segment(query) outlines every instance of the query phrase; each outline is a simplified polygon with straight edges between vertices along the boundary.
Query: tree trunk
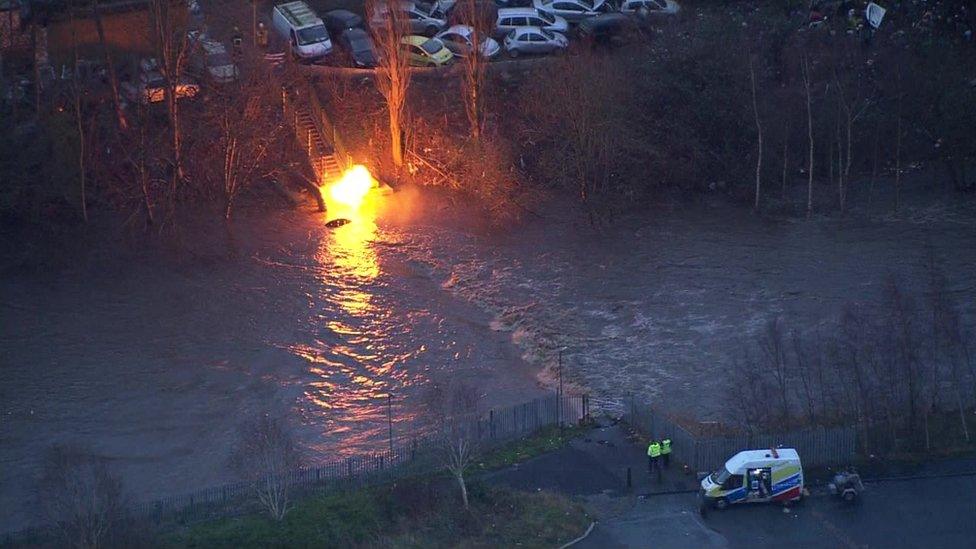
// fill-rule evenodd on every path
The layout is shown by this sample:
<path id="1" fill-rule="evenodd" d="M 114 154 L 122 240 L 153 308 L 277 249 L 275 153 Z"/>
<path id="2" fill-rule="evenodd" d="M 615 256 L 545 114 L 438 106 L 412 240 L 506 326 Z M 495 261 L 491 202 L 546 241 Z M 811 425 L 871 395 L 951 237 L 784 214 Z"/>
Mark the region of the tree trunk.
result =
<path id="1" fill-rule="evenodd" d="M 466 488 L 466 484 L 463 475 L 456 475 L 456 479 L 459 485 L 461 491 L 463 506 L 466 511 L 469 507 L 469 503 L 468 492 Z"/>
<path id="2" fill-rule="evenodd" d="M 391 108 L 389 114 L 389 126 L 391 141 L 391 152 L 394 165 L 398 172 L 403 165 L 404 161 L 403 138 L 402 126 L 399 112 Z"/>
<path id="3" fill-rule="evenodd" d="M 875 137 L 873 151 L 872 169 L 870 182 L 868 200 L 868 207 L 870 208 L 873 197 L 875 183 L 877 176 L 880 138 L 881 124 L 881 119 L 880 115 L 876 127 Z"/>
<path id="4" fill-rule="evenodd" d="M 119 89 L 117 76 L 110 52 L 106 43 L 103 23 L 98 5 L 98 0 L 91 0 L 91 9 L 95 23 L 100 45 L 107 68 L 109 76 L 110 86 L 117 119 L 120 129 L 126 130 L 128 126 L 126 118 L 120 102 Z"/>
<path id="5" fill-rule="evenodd" d="M 86 189 L 86 152 L 85 141 L 86 137 L 81 106 L 81 80 L 78 68 L 79 64 L 79 57 L 77 39 L 74 22 L 73 11 L 69 6 L 69 23 L 72 29 L 73 68 L 72 83 L 74 110 L 78 134 L 79 152 L 78 161 L 81 207 L 83 220 L 87 225 L 88 219 Z"/>
<path id="6" fill-rule="evenodd" d="M 756 86 L 756 79 L 754 62 L 750 59 L 750 76 L 752 96 L 752 101 L 754 109 L 754 114 L 757 131 L 758 151 L 757 156 L 755 182 L 755 196 L 754 209 L 758 214 L 760 206 L 761 186 L 761 174 L 763 150 L 763 132 L 758 109 Z"/>
<path id="7" fill-rule="evenodd" d="M 38 44 L 38 29 L 36 21 L 36 17 L 33 16 L 31 24 L 31 39 L 32 43 L 31 47 L 33 55 L 34 91 L 34 98 L 35 114 L 41 116 L 41 82 L 40 67 L 38 61 L 38 54 L 37 50 Z"/>
<path id="8" fill-rule="evenodd" d="M 837 134 L 837 150 L 838 194 L 839 206 L 842 216 L 846 211 L 846 192 L 845 185 L 844 160 L 843 142 L 841 134 L 839 120 L 836 128 Z"/>
<path id="9" fill-rule="evenodd" d="M 894 207 L 896 214 L 899 210 L 900 205 L 901 183 L 901 155 L 902 133 L 901 100 L 899 96 L 898 107 L 898 111 L 896 129 L 895 174 L 895 202 Z"/>
<path id="10" fill-rule="evenodd" d="M 786 199 L 787 193 L 788 163 L 789 158 L 788 153 L 789 153 L 788 146 L 789 145 L 790 129 L 789 118 L 786 119 L 784 133 L 783 154 L 782 188 L 782 196 Z"/>
<path id="11" fill-rule="evenodd" d="M 898 90 L 896 134 L 896 144 L 895 161 L 896 165 L 895 174 L 895 202 L 894 209 L 897 214 L 900 204 L 901 180 L 901 154 L 902 132 L 902 112 L 903 94 L 901 88 L 901 75 L 900 68 L 897 72 Z"/>
<path id="12" fill-rule="evenodd" d="M 812 205 L 813 188 L 814 150 L 814 144 L 812 120 L 812 115 L 811 96 L 809 66 L 807 58 L 803 57 L 803 76 L 805 91 L 808 128 L 809 158 L 808 156 L 808 185 L 807 208 L 807 218 L 809 219 L 812 215 L 813 203 Z"/>

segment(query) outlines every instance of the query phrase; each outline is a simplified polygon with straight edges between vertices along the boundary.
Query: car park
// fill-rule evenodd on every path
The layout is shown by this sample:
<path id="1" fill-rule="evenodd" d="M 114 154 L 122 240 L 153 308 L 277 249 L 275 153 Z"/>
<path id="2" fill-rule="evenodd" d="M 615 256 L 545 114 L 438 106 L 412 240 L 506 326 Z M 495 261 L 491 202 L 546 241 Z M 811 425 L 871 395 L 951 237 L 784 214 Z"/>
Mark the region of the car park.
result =
<path id="1" fill-rule="evenodd" d="M 565 50 L 569 43 L 565 35 L 534 27 L 519 27 L 512 30 L 505 38 L 504 42 L 505 48 L 509 55 L 513 57 L 526 53 L 539 53 L 543 54 L 555 52 L 559 53 Z"/>
<path id="2" fill-rule="evenodd" d="M 576 28 L 576 35 L 582 44 L 592 47 L 600 45 L 608 45 L 625 42 L 639 31 L 635 22 L 630 16 L 620 13 L 604 13 L 581 21 Z"/>
<path id="3" fill-rule="evenodd" d="M 349 57 L 352 66 L 363 68 L 372 68 L 377 66 L 378 60 L 378 55 L 374 44 L 368 32 L 360 28 L 350 28 L 342 31 L 338 36 L 337 40 L 344 51 Z"/>
<path id="4" fill-rule="evenodd" d="M 531 8 L 503 8 L 498 10 L 495 27 L 496 31 L 496 36 L 501 37 L 507 36 L 515 28 L 530 26 L 564 34 L 569 31 L 569 24 L 564 18 Z"/>
<path id="5" fill-rule="evenodd" d="M 409 64 L 413 66 L 433 67 L 449 65 L 453 60 L 453 54 L 449 51 L 439 39 L 416 35 L 402 37 L 401 42 L 402 50 L 408 54 Z"/>
<path id="6" fill-rule="evenodd" d="M 432 36 L 447 27 L 446 15 L 441 11 L 424 4 L 420 4 L 413 2 L 401 2 L 399 6 L 409 21 L 409 30 L 416 35 L 425 35 Z M 385 25 L 389 17 L 389 10 L 387 4 L 380 4 L 370 19 L 370 26 L 379 27 Z"/>
<path id="7" fill-rule="evenodd" d="M 357 28 L 363 28 L 363 19 L 357 14 L 348 10 L 342 9 L 337 9 L 326 12 L 322 18 L 325 25 L 330 35 L 337 36 L 346 29 Z"/>
<path id="8" fill-rule="evenodd" d="M 537 10 L 561 17 L 571 23 L 578 22 L 586 18 L 591 17 L 604 12 L 610 11 L 610 5 L 603 0 L 534 0 L 534 6 Z"/>
<path id="9" fill-rule="evenodd" d="M 436 35 L 452 53 L 455 57 L 462 58 L 467 57 L 474 48 L 473 43 L 475 32 L 473 27 L 466 25 L 454 25 L 447 29 Z M 481 43 L 477 50 L 482 57 L 489 58 L 493 57 L 499 54 L 501 48 L 497 41 L 488 36 L 480 36 Z"/>
<path id="10" fill-rule="evenodd" d="M 331 38 L 323 22 L 311 8 L 304 2 L 300 0 L 275 5 L 272 11 L 272 26 L 279 35 L 290 44 L 290 50 L 295 57 L 305 60 L 316 60 L 330 53 L 332 49 Z"/>
<path id="11" fill-rule="evenodd" d="M 680 10 L 680 6 L 673 0 L 624 0 L 620 6 L 620 12 L 627 14 L 634 14 L 642 16 L 669 15 L 676 15 Z"/>

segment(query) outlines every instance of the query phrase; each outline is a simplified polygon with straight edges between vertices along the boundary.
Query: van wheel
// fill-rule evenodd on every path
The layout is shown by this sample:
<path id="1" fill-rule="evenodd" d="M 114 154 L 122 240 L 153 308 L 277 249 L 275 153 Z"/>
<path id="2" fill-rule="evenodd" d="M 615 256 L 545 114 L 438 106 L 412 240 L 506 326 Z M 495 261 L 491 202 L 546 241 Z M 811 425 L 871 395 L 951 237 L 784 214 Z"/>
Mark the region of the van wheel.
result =
<path id="1" fill-rule="evenodd" d="M 851 491 L 846 491 L 843 495 L 843 499 L 844 501 L 849 503 L 854 501 L 855 500 L 857 496 L 855 492 Z"/>
<path id="2" fill-rule="evenodd" d="M 519 51 L 516 49 L 510 49 L 508 52 L 509 56 L 513 58 L 517 58 L 519 55 Z"/>
<path id="3" fill-rule="evenodd" d="M 725 498 L 720 498 L 716 500 L 715 504 L 715 508 L 719 510 L 725 510 L 729 505 L 729 501 Z"/>

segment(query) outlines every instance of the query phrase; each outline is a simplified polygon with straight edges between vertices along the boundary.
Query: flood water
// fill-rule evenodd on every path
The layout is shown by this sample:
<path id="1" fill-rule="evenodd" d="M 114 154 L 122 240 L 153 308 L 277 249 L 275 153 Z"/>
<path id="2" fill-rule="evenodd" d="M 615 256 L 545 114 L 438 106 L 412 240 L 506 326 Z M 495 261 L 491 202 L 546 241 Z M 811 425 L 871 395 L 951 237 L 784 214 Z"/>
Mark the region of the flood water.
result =
<path id="1" fill-rule="evenodd" d="M 232 480 L 226 463 L 242 420 L 262 412 L 289 419 L 313 463 L 385 446 L 389 394 L 396 438 L 408 436 L 422 419 L 422 396 L 431 384 L 459 378 L 480 387 L 485 408 L 524 401 L 544 392 L 561 349 L 567 380 L 611 406 L 629 392 L 657 398 L 663 405 L 702 417 L 722 419 L 730 357 L 754 342 L 766 319 L 777 314 L 804 331 L 829 326 L 847 302 L 877 303 L 887 276 L 897 277 L 911 292 L 924 289 L 929 256 L 937 258 L 965 315 L 972 321 L 976 299 L 976 220 L 971 202 L 953 210 L 933 201 L 895 216 L 864 214 L 845 219 L 768 220 L 728 206 L 663 209 L 619 219 L 613 226 L 595 230 L 569 208 L 551 207 L 544 218 L 486 236 L 458 207 L 437 203 L 415 204 L 394 194 L 376 214 L 330 231 L 323 216 L 305 211 L 238 218 L 236 258 L 207 254 L 173 265 L 147 259 L 119 261 L 104 257 L 84 269 L 50 276 L 3 277 L 0 392 L 0 529 L 15 528 L 31 521 L 30 497 L 44 450 L 54 443 L 76 443 L 111 459 L 135 497 L 147 500 Z"/>
<path id="2" fill-rule="evenodd" d="M 226 464 L 242 421 L 262 412 L 286 418 L 297 432 L 310 464 L 384 448 L 389 437 L 388 413 L 392 412 L 394 438 L 402 441 L 422 423 L 424 393 L 431 384 L 459 380 L 479 387 L 485 408 L 522 402 L 543 394 L 536 379 L 537 369 L 523 361 L 508 334 L 491 330 L 491 315 L 443 287 L 448 276 L 426 250 L 430 240 L 456 233 L 462 238 L 479 238 L 446 226 L 369 211 L 343 227 L 327 229 L 323 215 L 304 210 L 237 220 L 237 258 L 227 259 L 222 249 L 173 265 L 153 259 L 103 262 L 51 276 L 9 277 L 3 281 L 3 365 L 0 380 L 0 528 L 16 528 L 30 521 L 34 502 L 30 501 L 44 452 L 54 443 L 77 444 L 111 460 L 136 498 L 147 499 L 186 492 L 234 480 Z M 203 237 L 222 242 L 222 234 Z M 394 197 L 388 207 L 400 208 Z"/>

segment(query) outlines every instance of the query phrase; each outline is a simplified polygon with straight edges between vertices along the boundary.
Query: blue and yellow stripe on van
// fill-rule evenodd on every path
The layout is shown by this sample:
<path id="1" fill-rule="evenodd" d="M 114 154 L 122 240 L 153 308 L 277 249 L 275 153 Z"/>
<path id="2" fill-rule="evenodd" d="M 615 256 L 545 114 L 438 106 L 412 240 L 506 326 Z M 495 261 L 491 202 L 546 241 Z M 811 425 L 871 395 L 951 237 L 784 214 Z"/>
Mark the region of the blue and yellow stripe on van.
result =
<path id="1" fill-rule="evenodd" d="M 799 466 L 792 465 L 783 467 L 772 472 L 772 501 L 782 501 L 795 499 L 800 496 L 802 485 L 802 472 Z"/>

